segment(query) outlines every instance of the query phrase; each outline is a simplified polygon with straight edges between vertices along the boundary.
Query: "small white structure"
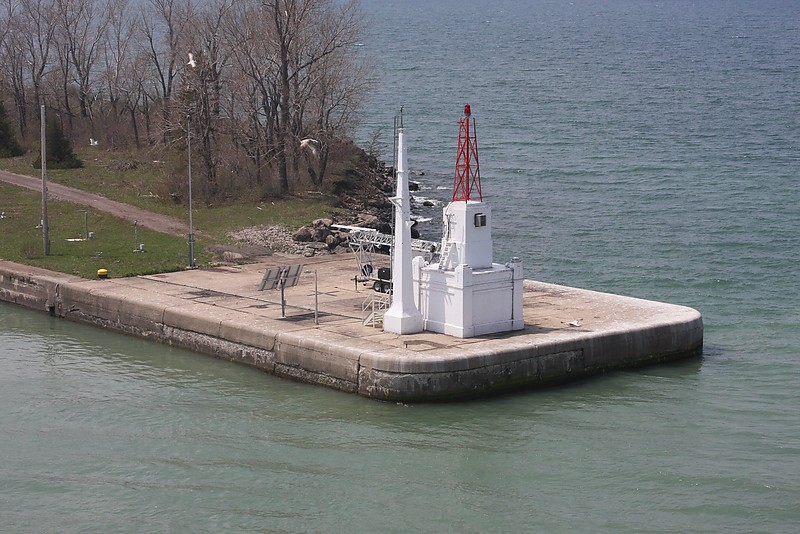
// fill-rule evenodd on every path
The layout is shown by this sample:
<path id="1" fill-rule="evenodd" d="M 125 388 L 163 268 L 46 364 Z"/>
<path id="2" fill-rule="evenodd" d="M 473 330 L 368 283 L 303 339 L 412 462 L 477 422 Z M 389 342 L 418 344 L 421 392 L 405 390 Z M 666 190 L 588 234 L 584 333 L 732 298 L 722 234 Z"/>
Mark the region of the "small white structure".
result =
<path id="1" fill-rule="evenodd" d="M 523 329 L 523 271 L 521 261 L 517 258 L 504 265 L 493 262 L 491 227 L 492 223 L 491 209 L 482 199 L 476 137 L 474 127 L 470 130 L 470 108 L 467 104 L 461 123 L 452 202 L 443 209 L 443 234 L 440 260 L 438 264 L 425 265 L 421 258 L 413 261 L 414 292 L 423 320 L 424 329 L 463 338 L 507 331 Z"/>
<path id="2" fill-rule="evenodd" d="M 417 333 L 423 331 L 423 318 L 415 303 L 412 281 L 412 265 L 410 199 L 407 166 L 407 154 L 405 142 L 405 132 L 402 127 L 398 130 L 397 159 L 397 166 L 396 171 L 397 181 L 396 196 L 390 199 L 395 206 L 394 242 L 392 268 L 392 280 L 393 286 L 391 306 L 383 316 L 383 327 L 384 331 L 402 334 Z"/>

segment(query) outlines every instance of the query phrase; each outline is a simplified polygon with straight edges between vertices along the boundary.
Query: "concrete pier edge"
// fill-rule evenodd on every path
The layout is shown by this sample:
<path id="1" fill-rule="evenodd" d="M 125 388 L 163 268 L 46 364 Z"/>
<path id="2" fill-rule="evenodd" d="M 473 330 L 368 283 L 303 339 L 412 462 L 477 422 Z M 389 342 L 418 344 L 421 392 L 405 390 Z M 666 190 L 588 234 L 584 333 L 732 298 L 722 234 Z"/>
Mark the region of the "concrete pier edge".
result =
<path id="1" fill-rule="evenodd" d="M 313 324 L 313 320 L 283 321 L 255 314 L 253 307 L 226 305 L 188 295 L 185 287 L 143 277 L 102 280 L 90 280 L 0 260 L 0 300 L 62 317 L 249 365 L 274 375 L 317 384 L 376 399 L 405 402 L 462 399 L 571 380 L 615 369 L 628 368 L 701 355 L 703 343 L 703 321 L 699 312 L 691 308 L 525 280 L 525 292 L 556 295 L 562 294 L 619 308 L 631 307 L 628 315 L 649 314 L 645 320 L 612 320 L 596 331 L 576 329 L 541 329 L 547 335 L 535 331 L 536 326 L 526 324 L 526 331 L 436 344 L 431 337 L 448 335 L 427 333 L 422 337 L 398 337 L 368 330 L 353 331 L 351 326 L 327 329 Z M 403 344 L 405 338 L 442 347 L 416 351 Z M 237 298 L 228 294 L 225 303 Z"/>

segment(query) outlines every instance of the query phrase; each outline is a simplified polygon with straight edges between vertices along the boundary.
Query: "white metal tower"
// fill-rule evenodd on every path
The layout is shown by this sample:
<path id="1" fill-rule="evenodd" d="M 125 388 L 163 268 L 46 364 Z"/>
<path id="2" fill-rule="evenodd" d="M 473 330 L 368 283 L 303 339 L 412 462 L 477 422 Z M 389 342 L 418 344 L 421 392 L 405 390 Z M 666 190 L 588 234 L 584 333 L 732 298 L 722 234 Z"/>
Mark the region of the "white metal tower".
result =
<path id="1" fill-rule="evenodd" d="M 393 285 L 392 304 L 383 317 L 383 327 L 384 331 L 402 334 L 416 333 L 423 331 L 423 321 L 422 316 L 415 303 L 413 289 L 412 268 L 411 230 L 412 222 L 410 216 L 410 198 L 407 168 L 407 155 L 404 130 L 402 126 L 398 131 L 397 140 L 397 164 L 396 173 L 397 183 L 396 196 L 391 199 L 395 207 L 394 243 L 392 267 L 392 279 Z"/>

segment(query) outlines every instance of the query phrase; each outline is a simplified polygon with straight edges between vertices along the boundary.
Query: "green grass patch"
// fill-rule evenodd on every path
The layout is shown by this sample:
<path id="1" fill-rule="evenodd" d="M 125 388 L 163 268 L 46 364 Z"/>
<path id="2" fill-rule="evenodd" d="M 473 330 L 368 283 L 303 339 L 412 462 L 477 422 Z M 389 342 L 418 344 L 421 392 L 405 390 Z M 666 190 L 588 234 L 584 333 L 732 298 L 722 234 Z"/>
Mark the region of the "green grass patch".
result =
<path id="1" fill-rule="evenodd" d="M 105 268 L 113 278 L 182 270 L 188 265 L 188 247 L 186 240 L 134 226 L 127 221 L 89 209 L 84 213 L 84 207 L 72 203 L 49 200 L 48 207 L 50 254 L 45 257 L 41 217 L 41 194 L 0 183 L 0 209 L 3 213 L 0 223 L 0 258 L 86 278 L 94 278 L 98 269 Z M 198 263 L 208 262 L 208 257 L 198 245 L 195 251 Z M 94 239 L 85 239 L 86 222 L 90 231 L 94 233 Z M 145 244 L 145 252 L 135 252 L 141 242 Z"/>
<path id="2" fill-rule="evenodd" d="M 188 239 L 158 233 L 104 213 L 90 209 L 84 214 L 85 206 L 50 199 L 48 203 L 50 254 L 45 257 L 41 226 L 41 193 L 0 182 L 0 210 L 6 214 L 0 221 L 0 258 L 93 279 L 100 268 L 109 269 L 110 276 L 119 277 L 183 270 L 188 264 Z M 146 152 L 107 152 L 91 146 L 76 150 L 85 163 L 85 168 L 66 170 L 48 170 L 48 180 L 97 194 L 153 212 L 169 215 L 186 222 L 188 234 L 188 208 L 159 193 L 166 178 L 166 164 L 154 161 Z M 210 208 L 196 202 L 193 211 L 193 222 L 196 236 L 195 255 L 200 267 L 215 259 L 203 250 L 211 245 L 232 242 L 227 233 L 246 227 L 264 225 L 282 225 L 294 230 L 317 218 L 335 216 L 337 199 L 333 196 L 313 194 L 272 201 L 247 202 Z M 2 168 L 21 174 L 39 176 L 30 164 L 35 155 L 30 154 L 1 161 Z M 88 221 L 88 230 L 94 233 L 94 240 L 68 241 L 85 237 L 85 216 Z M 134 252 L 140 243 L 145 243 L 145 253 Z"/>
<path id="3" fill-rule="evenodd" d="M 154 212 L 178 217 L 186 209 L 167 196 L 165 184 L 169 174 L 167 162 L 154 158 L 148 151 L 109 151 L 95 147 L 83 147 L 74 151 L 84 163 L 84 168 L 57 170 L 48 168 L 47 177 L 49 181 L 101 195 L 113 200 L 133 205 Z M 6 159 L 1 162 L 2 168 L 20 174 L 40 176 L 40 172 L 33 168 L 32 163 L 38 154 L 29 153 L 19 157 Z"/>
<path id="4" fill-rule="evenodd" d="M 110 151 L 96 147 L 83 147 L 74 150 L 85 166 L 79 169 L 47 170 L 47 179 L 52 182 L 72 187 L 157 213 L 188 220 L 187 196 L 188 192 L 188 175 L 185 164 L 159 159 L 165 157 L 152 154 L 147 150 L 133 151 Z M 203 226 L 203 230 L 212 234 L 218 234 L 220 229 L 227 231 L 257 224 L 282 224 L 291 228 L 298 228 L 316 218 L 329 216 L 334 213 L 337 199 L 329 195 L 298 195 L 274 201 L 254 202 L 241 201 L 209 207 L 204 206 L 196 192 L 193 199 L 195 224 Z M 23 156 L 0 160 L 0 167 L 15 173 L 38 177 L 42 174 L 31 166 L 37 154 L 29 153 Z M 176 201 L 171 195 L 168 183 L 180 183 L 180 199 Z M 195 178 L 195 188 L 200 180 L 199 174 Z"/>
<path id="5" fill-rule="evenodd" d="M 169 177 L 169 163 L 156 159 L 147 151 L 108 151 L 92 147 L 82 147 L 75 151 L 84 162 L 84 168 L 65 170 L 48 170 L 48 180 L 57 183 L 100 195 L 153 212 L 167 215 L 186 221 L 188 226 L 188 206 L 184 203 L 176 203 L 166 192 L 165 184 Z M 273 201 L 253 202 L 241 201 L 233 204 L 207 207 L 194 198 L 193 221 L 196 231 L 203 232 L 221 242 L 226 242 L 226 233 L 246 227 L 260 225 L 281 225 L 296 229 L 317 218 L 335 215 L 337 199 L 331 195 L 305 194 Z M 1 168 L 20 174 L 39 176 L 30 164 L 35 156 L 30 153 L 23 156 L 0 161 Z"/>

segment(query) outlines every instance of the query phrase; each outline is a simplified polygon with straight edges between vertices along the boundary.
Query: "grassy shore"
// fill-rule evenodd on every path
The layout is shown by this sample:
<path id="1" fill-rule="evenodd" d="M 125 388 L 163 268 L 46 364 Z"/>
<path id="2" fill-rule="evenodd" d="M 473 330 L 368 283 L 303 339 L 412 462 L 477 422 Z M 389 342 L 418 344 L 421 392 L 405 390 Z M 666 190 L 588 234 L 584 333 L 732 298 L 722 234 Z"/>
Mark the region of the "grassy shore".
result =
<path id="1" fill-rule="evenodd" d="M 98 269 L 105 268 L 115 277 L 182 270 L 189 264 L 187 239 L 158 233 L 107 214 L 80 205 L 49 199 L 48 204 L 50 254 L 45 257 L 41 225 L 41 193 L 0 183 L 0 233 L 0 258 L 88 278 L 95 277 Z M 48 180 L 98 194 L 154 212 L 173 216 L 188 223 L 188 208 L 164 194 L 167 177 L 166 164 L 154 161 L 146 153 L 110 152 L 88 147 L 76 152 L 85 163 L 84 169 L 48 171 Z M 246 202 L 210 208 L 196 202 L 193 211 L 193 222 L 196 235 L 195 255 L 201 268 L 215 258 L 206 251 L 210 245 L 232 243 L 227 233 L 241 228 L 263 225 L 282 225 L 294 230 L 316 218 L 330 215 L 335 212 L 336 198 L 323 195 L 310 195 L 271 202 Z M 31 166 L 32 156 L 28 155 L 0 161 L 0 168 L 21 174 L 38 175 Z M 86 225 L 95 238 L 86 239 Z M 145 244 L 144 252 L 138 252 L 140 242 Z"/>

